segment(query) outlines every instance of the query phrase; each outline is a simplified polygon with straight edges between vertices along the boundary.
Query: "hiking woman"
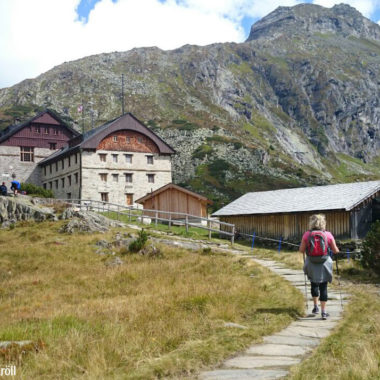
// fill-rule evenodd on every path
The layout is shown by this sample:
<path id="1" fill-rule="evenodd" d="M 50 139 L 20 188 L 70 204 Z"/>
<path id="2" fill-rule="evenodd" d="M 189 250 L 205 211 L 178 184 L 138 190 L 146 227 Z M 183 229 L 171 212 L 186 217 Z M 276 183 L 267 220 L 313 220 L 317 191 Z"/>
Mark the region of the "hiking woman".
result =
<path id="1" fill-rule="evenodd" d="M 313 298 L 314 306 L 312 313 L 319 314 L 318 301 L 318 297 L 321 305 L 321 315 L 323 320 L 327 319 L 328 315 L 326 311 L 326 303 L 328 298 L 327 291 L 327 283 L 332 281 L 333 266 L 333 262 L 331 258 L 328 254 L 329 247 L 335 255 L 340 251 L 336 245 L 335 240 L 331 232 L 326 231 L 326 222 L 325 215 L 321 214 L 315 214 L 310 217 L 309 224 L 309 230 L 304 233 L 299 250 L 303 254 L 304 262 L 304 272 L 308 277 L 311 282 L 311 294 Z"/>

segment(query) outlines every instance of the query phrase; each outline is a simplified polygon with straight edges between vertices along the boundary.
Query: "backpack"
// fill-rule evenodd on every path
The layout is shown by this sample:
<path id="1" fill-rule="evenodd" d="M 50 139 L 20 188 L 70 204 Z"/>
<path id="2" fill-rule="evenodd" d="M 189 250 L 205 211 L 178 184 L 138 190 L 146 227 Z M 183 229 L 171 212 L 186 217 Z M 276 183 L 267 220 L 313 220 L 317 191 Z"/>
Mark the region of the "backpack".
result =
<path id="1" fill-rule="evenodd" d="M 311 230 L 309 234 L 308 241 L 306 249 L 306 252 L 308 256 L 315 257 L 327 256 L 328 252 L 328 241 L 327 236 L 323 231 L 317 230 Z"/>

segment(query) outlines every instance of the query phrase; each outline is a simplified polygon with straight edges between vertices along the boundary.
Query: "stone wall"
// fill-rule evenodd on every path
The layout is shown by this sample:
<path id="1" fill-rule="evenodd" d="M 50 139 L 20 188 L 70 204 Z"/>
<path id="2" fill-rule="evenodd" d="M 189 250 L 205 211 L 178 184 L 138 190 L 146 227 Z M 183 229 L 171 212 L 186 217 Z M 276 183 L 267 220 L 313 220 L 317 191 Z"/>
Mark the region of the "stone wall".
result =
<path id="1" fill-rule="evenodd" d="M 12 178 L 12 174 L 15 174 L 16 178 L 19 182 L 26 182 L 35 184 L 41 186 L 41 175 L 39 167 L 37 165 L 40 161 L 51 155 L 54 151 L 49 149 L 41 148 L 34 148 L 34 162 L 29 162 L 21 161 L 20 152 L 20 147 L 2 145 L 0 148 L 0 182 L 11 182 Z"/>
<path id="2" fill-rule="evenodd" d="M 135 152 L 131 153 L 127 152 L 98 150 L 96 153 L 92 152 L 83 152 L 82 157 L 82 199 L 86 199 L 101 200 L 101 193 L 108 193 L 108 201 L 112 203 L 126 204 L 127 194 L 133 194 L 133 203 L 139 198 L 171 182 L 172 178 L 171 173 L 171 159 L 169 155 L 150 154 Z M 125 155 L 132 154 L 132 163 L 127 163 Z M 154 174 L 154 183 L 148 182 L 148 174 Z M 126 174 L 132 174 L 132 182 L 126 182 Z M 106 154 L 106 159 L 104 163 L 100 160 L 100 154 Z M 147 156 L 153 156 L 153 164 L 148 164 Z M 106 181 L 101 180 L 101 174 L 106 174 Z M 117 162 L 115 162 L 114 155 L 117 155 Z"/>
<path id="3" fill-rule="evenodd" d="M 66 198 L 77 199 L 80 197 L 80 154 L 77 153 L 45 166 L 41 171 L 42 183 L 45 188 L 53 191 L 55 197 L 61 199 L 68 199 Z"/>

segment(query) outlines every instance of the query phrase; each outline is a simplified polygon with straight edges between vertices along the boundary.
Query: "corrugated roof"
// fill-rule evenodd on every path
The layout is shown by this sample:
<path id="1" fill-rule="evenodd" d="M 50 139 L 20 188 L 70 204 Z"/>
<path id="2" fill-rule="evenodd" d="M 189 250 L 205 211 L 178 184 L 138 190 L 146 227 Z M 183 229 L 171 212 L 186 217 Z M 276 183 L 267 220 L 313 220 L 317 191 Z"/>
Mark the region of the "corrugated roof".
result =
<path id="1" fill-rule="evenodd" d="M 342 210 L 349 211 L 366 199 L 380 190 L 380 181 L 372 181 L 368 182 L 363 182 L 311 187 L 284 189 L 271 191 L 247 193 L 221 209 L 214 213 L 213 216 L 246 215 L 259 214 L 285 213 L 315 211 Z"/>

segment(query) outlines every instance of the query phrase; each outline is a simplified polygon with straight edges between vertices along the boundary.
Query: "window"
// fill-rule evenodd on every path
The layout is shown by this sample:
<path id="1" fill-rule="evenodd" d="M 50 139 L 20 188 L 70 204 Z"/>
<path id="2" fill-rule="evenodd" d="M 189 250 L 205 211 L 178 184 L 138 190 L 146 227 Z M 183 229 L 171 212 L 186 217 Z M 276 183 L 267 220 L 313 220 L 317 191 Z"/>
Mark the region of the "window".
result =
<path id="1" fill-rule="evenodd" d="M 64 163 L 65 159 L 63 157 L 62 162 L 62 169 L 64 169 Z"/>
<path id="2" fill-rule="evenodd" d="M 30 162 L 34 162 L 34 148 L 32 147 L 20 147 L 20 159 L 21 161 Z"/>
<path id="3" fill-rule="evenodd" d="M 107 182 L 107 174 L 105 173 L 101 173 L 100 176 L 100 180 L 104 182 Z"/>
<path id="4" fill-rule="evenodd" d="M 44 182 L 43 187 L 46 191 L 47 187 L 47 184 L 45 183 Z"/>
<path id="5" fill-rule="evenodd" d="M 58 160 L 55 165 L 55 169 L 57 173 L 58 170 Z"/>
<path id="6" fill-rule="evenodd" d="M 35 127 L 35 132 L 38 133 L 40 133 L 40 127 L 38 126 Z"/>
<path id="7" fill-rule="evenodd" d="M 126 184 L 127 183 L 132 183 L 133 181 L 132 176 L 134 175 L 131 173 L 125 173 Z"/>
<path id="8" fill-rule="evenodd" d="M 49 134 L 49 129 L 50 128 L 46 127 L 44 129 L 44 134 Z"/>
<path id="9" fill-rule="evenodd" d="M 46 176 L 47 173 L 46 166 L 44 168 L 44 175 Z"/>
<path id="10" fill-rule="evenodd" d="M 117 163 L 118 161 L 118 155 L 116 154 L 112 154 L 112 158 L 114 163 Z"/>
<path id="11" fill-rule="evenodd" d="M 147 164 L 153 164 L 154 163 L 153 158 L 153 156 L 146 156 L 147 158 Z"/>
<path id="12" fill-rule="evenodd" d="M 52 187 L 52 182 L 49 182 L 49 188 L 51 191 Z"/>
<path id="13" fill-rule="evenodd" d="M 118 176 L 119 178 L 118 174 L 112 174 L 113 183 L 114 182 L 118 182 Z"/>
<path id="14" fill-rule="evenodd" d="M 125 159 L 126 163 L 132 164 L 132 159 L 133 155 L 131 154 L 125 154 Z"/>
<path id="15" fill-rule="evenodd" d="M 58 189 L 58 180 L 59 179 L 55 180 L 55 189 Z"/>
<path id="16" fill-rule="evenodd" d="M 129 144 L 130 144 L 130 137 L 126 137 L 126 143 Z"/>
<path id="17" fill-rule="evenodd" d="M 76 154 L 74 155 L 75 159 L 75 164 L 79 163 L 78 162 L 78 155 Z"/>
<path id="18" fill-rule="evenodd" d="M 75 184 L 78 184 L 78 173 L 76 173 L 75 172 L 74 177 Z"/>
<path id="19" fill-rule="evenodd" d="M 118 136 L 114 135 L 116 136 L 113 136 L 113 142 L 117 142 L 118 140 Z"/>
<path id="20" fill-rule="evenodd" d="M 52 174 L 52 166 L 50 163 L 49 168 L 49 173 Z"/>
<path id="21" fill-rule="evenodd" d="M 56 135 L 60 134 L 59 133 L 59 130 L 55 128 L 53 130 L 53 134 Z"/>
<path id="22" fill-rule="evenodd" d="M 65 178 L 61 178 L 61 185 L 63 189 L 65 186 Z"/>
<path id="23" fill-rule="evenodd" d="M 148 183 L 154 183 L 155 181 L 155 175 L 153 174 L 147 174 L 148 179 Z"/>
<path id="24" fill-rule="evenodd" d="M 108 193 L 100 193 L 101 197 L 101 201 L 106 202 L 108 202 L 109 198 L 108 197 Z"/>
<path id="25" fill-rule="evenodd" d="M 71 193 L 67 193 L 67 199 L 71 199 Z"/>
<path id="26" fill-rule="evenodd" d="M 133 205 L 133 194 L 129 193 L 127 194 L 126 195 L 126 204 L 130 206 L 131 205 Z"/>
<path id="27" fill-rule="evenodd" d="M 140 143 L 143 143 L 143 138 L 141 137 L 137 137 L 137 141 Z"/>
<path id="28" fill-rule="evenodd" d="M 70 174 L 67 178 L 68 178 L 68 186 L 71 186 L 72 182 L 72 178 Z"/>
<path id="29" fill-rule="evenodd" d="M 55 150 L 56 148 L 56 143 L 49 143 L 49 149 L 51 150 Z"/>
<path id="30" fill-rule="evenodd" d="M 104 154 L 99 154 L 100 161 L 102 162 L 106 162 L 106 156 L 108 155 Z"/>
<path id="31" fill-rule="evenodd" d="M 71 164 L 71 156 L 69 156 L 68 159 L 68 165 L 70 168 Z"/>

